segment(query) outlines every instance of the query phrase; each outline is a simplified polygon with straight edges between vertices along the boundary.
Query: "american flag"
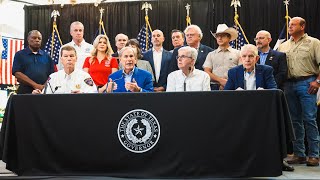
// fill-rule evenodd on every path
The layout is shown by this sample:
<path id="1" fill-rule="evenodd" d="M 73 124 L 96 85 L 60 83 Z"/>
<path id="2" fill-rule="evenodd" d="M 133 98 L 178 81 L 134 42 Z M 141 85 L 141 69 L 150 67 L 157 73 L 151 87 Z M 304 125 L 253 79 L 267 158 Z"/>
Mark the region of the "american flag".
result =
<path id="1" fill-rule="evenodd" d="M 278 39 L 273 49 L 276 50 L 277 50 L 281 43 L 282 44 L 285 40 L 286 42 L 286 30 L 287 32 L 286 23 L 283 27 Z"/>
<path id="2" fill-rule="evenodd" d="M 1 42 L 4 48 L 4 49 L 2 52 L 0 64 L 0 84 L 8 84 L 12 85 L 17 84 L 17 79 L 12 74 L 12 66 L 14 58 L 15 53 L 20 50 L 23 49 L 23 44 L 24 40 L 23 39 L 19 39 L 6 37 L 2 37 L 2 41 Z M 1 44 L 0 46 L 1 48 Z"/>
<path id="3" fill-rule="evenodd" d="M 232 48 L 240 50 L 242 46 L 246 45 L 244 44 L 248 44 L 247 43 L 241 30 L 238 26 L 234 26 L 235 30 L 236 29 L 238 33 L 238 38 L 235 40 L 230 42 L 230 44 Z"/>
<path id="4" fill-rule="evenodd" d="M 152 33 L 149 28 L 146 28 L 146 24 L 145 26 L 144 24 L 140 31 L 137 37 L 137 41 L 138 40 L 141 47 L 142 52 L 144 52 L 152 48 L 151 37 L 152 37 Z M 148 38 L 146 37 L 146 33 L 148 30 Z M 147 46 L 148 43 L 148 48 Z"/>
<path id="5" fill-rule="evenodd" d="M 45 46 L 45 47 L 44 51 L 48 53 L 51 57 L 55 64 L 58 64 L 59 60 L 59 51 L 62 45 L 58 37 L 58 34 L 55 29 L 54 32 L 54 37 L 52 42 L 52 35 L 51 33 Z M 53 50 L 52 48 L 53 45 Z"/>

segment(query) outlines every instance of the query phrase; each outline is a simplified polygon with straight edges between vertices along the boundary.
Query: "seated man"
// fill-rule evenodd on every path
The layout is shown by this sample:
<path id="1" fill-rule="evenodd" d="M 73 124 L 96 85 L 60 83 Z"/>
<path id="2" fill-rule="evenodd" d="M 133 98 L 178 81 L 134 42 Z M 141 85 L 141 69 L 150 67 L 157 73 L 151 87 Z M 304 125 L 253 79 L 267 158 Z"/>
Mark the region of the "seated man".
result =
<path id="1" fill-rule="evenodd" d="M 129 47 L 125 47 L 120 50 L 119 54 L 120 62 L 122 65 L 123 69 L 117 71 L 109 76 L 109 81 L 107 84 L 106 92 L 151 92 L 153 91 L 153 87 L 152 76 L 150 72 L 135 67 L 136 62 L 137 64 L 137 59 L 136 54 L 133 48 Z"/>
<path id="2" fill-rule="evenodd" d="M 271 89 L 276 89 L 277 87 L 273 74 L 273 69 L 269 66 L 256 64 L 259 58 L 258 51 L 257 47 L 251 44 L 247 44 L 241 48 L 240 55 L 243 65 L 236 66 L 228 71 L 228 79 L 224 90 L 242 90 Z"/>
<path id="3" fill-rule="evenodd" d="M 208 74 L 203 71 L 199 70 L 195 68 L 195 62 L 197 58 L 198 53 L 197 50 L 191 47 L 187 46 L 183 47 L 178 50 L 177 62 L 178 68 L 181 70 L 177 70 L 173 72 L 168 75 L 167 83 L 167 87 L 166 91 L 168 92 L 181 91 L 210 91 L 210 78 Z"/>
<path id="4" fill-rule="evenodd" d="M 61 48 L 61 55 L 60 60 L 63 66 L 63 69 L 50 75 L 50 76 L 46 83 L 44 90 L 37 89 L 33 90 L 32 94 L 38 94 L 42 93 L 46 94 L 63 93 L 93 93 L 97 92 L 97 88 L 89 74 L 80 69 L 76 69 L 75 66 L 77 60 L 77 56 L 75 48 L 69 45 L 66 45 Z"/>

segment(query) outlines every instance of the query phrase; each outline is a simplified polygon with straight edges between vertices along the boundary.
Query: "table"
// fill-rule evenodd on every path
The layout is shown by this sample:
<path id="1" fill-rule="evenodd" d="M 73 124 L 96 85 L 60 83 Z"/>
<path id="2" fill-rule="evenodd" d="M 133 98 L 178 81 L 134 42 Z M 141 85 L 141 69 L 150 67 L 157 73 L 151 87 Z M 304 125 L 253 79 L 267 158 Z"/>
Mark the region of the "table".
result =
<path id="1" fill-rule="evenodd" d="M 237 177 L 278 176 L 282 174 L 282 160 L 286 155 L 286 143 L 294 138 L 291 122 L 285 97 L 281 90 L 264 90 L 262 91 L 221 91 L 199 92 L 147 93 L 80 94 L 24 95 L 14 95 L 9 99 L 0 136 L 0 158 L 7 163 L 7 169 L 24 176 L 47 175 L 59 176 L 88 175 L 96 175 L 122 177 L 149 178 L 193 178 L 216 177 Z M 137 144 L 132 145 L 130 139 Z"/>

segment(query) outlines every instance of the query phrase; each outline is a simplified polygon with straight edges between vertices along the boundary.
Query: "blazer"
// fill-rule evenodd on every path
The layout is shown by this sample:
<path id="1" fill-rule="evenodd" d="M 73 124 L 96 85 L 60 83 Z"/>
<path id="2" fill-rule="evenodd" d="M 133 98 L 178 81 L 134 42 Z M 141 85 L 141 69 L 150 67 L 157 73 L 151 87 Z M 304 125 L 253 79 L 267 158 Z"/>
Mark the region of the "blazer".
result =
<path id="1" fill-rule="evenodd" d="M 256 88 L 260 87 L 266 89 L 276 89 L 277 85 L 274 79 L 272 67 L 266 65 L 262 65 L 256 64 L 255 70 L 256 82 Z M 244 69 L 243 65 L 240 65 L 230 69 L 228 72 L 228 79 L 226 84 L 224 88 L 224 90 L 234 90 L 240 87 L 244 90 Z"/>
<path id="2" fill-rule="evenodd" d="M 152 76 L 150 72 L 137 68 L 135 68 L 133 73 L 131 81 L 134 78 L 138 85 L 142 90 L 142 92 L 151 92 L 153 91 Z M 116 92 L 128 92 L 125 87 L 125 79 L 123 75 L 123 70 L 118 70 L 109 76 L 117 85 L 117 89 L 113 91 Z"/>
<path id="3" fill-rule="evenodd" d="M 278 88 L 282 88 L 285 81 L 286 81 L 288 72 L 287 62 L 286 58 L 286 54 L 281 52 L 270 49 L 269 53 L 266 59 L 265 65 L 267 65 L 272 66 L 274 71 L 273 72 L 274 77 L 277 84 Z M 260 58 L 257 63 L 260 64 Z M 259 51 L 259 55 L 261 54 Z"/>
<path id="4" fill-rule="evenodd" d="M 198 50 L 198 54 L 197 59 L 195 64 L 195 68 L 201 70 L 203 70 L 203 65 L 209 52 L 213 51 L 215 49 L 212 49 L 212 48 L 202 44 L 201 43 Z M 172 56 L 172 60 L 171 61 L 169 73 L 170 73 L 174 71 L 179 70 L 177 63 L 176 55 L 177 57 L 178 55 L 178 51 L 181 47 L 174 49 Z"/>
<path id="5" fill-rule="evenodd" d="M 172 53 L 164 49 L 163 48 L 162 57 L 160 72 L 160 75 L 158 81 L 159 82 L 154 81 L 154 87 L 164 87 L 166 90 L 167 78 L 167 77 L 169 73 L 169 68 L 170 62 L 172 58 Z M 150 64 L 152 68 L 154 75 L 155 79 L 156 78 L 155 71 L 153 55 L 153 49 L 151 49 L 143 53 L 143 60 L 149 61 Z"/>

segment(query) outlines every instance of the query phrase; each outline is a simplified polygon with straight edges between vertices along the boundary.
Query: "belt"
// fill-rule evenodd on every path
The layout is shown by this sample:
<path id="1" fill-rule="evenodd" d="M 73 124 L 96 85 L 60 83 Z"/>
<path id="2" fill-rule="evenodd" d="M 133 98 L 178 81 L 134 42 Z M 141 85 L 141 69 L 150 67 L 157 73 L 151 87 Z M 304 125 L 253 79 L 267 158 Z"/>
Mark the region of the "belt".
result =
<path id="1" fill-rule="evenodd" d="M 312 76 L 305 76 L 297 77 L 289 78 L 288 81 L 297 82 L 298 81 L 302 81 L 308 79 L 312 77 L 315 77 L 315 75 L 310 75 Z"/>

